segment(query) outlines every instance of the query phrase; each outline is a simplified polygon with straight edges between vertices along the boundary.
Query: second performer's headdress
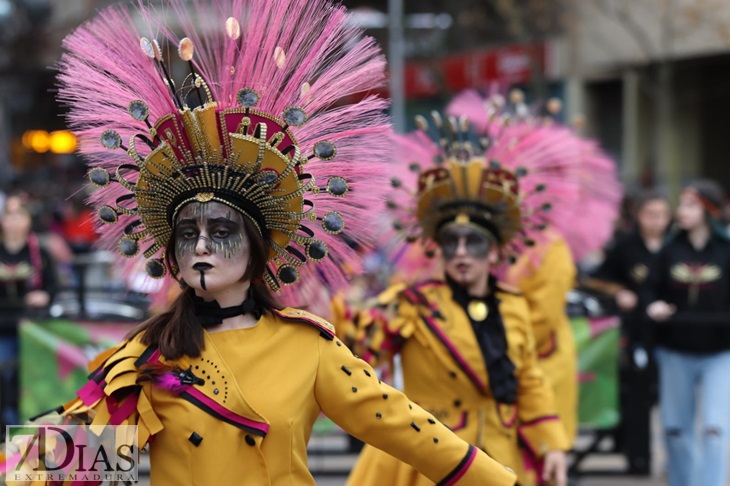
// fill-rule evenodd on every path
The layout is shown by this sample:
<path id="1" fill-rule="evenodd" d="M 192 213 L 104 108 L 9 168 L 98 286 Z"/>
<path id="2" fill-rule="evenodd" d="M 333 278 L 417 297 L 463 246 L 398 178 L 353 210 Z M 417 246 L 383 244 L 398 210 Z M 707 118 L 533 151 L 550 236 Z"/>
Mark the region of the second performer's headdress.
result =
<path id="1" fill-rule="evenodd" d="M 612 236 L 623 192 L 619 181 L 615 162 L 599 147 L 597 142 L 581 136 L 571 127 L 558 123 L 555 119 L 562 107 L 558 99 L 547 100 L 541 114 L 526 105 L 522 91 L 513 90 L 506 99 L 499 95 L 483 96 L 475 91 L 467 91 L 457 96 L 448 106 L 447 114 L 468 120 L 478 136 L 493 140 L 487 156 L 498 158 L 512 165 L 521 164 L 542 181 L 547 189 L 545 194 L 551 201 L 552 210 L 549 219 L 550 225 L 561 234 L 569 245 L 575 260 L 580 261 L 587 255 L 602 248 Z"/>
<path id="2" fill-rule="evenodd" d="M 507 261 L 513 261 L 528 248 L 547 238 L 543 230 L 551 226 L 563 232 L 579 258 L 606 242 L 617 208 L 621 193 L 614 165 L 593 143 L 578 136 L 569 128 L 557 125 L 550 117 L 533 116 L 520 100 L 506 100 L 498 95 L 484 98 L 472 93 L 459 98 L 448 110 L 454 115 L 444 119 L 435 112 L 430 122 L 421 116 L 417 120 L 420 131 L 405 136 L 395 135 L 397 177 L 393 180 L 397 189 L 387 202 L 397 235 L 404 236 L 403 241 L 422 244 L 425 256 L 436 252 L 437 231 L 446 223 L 453 222 L 475 225 L 488 231 L 502 248 Z M 406 245 L 391 245 L 391 254 L 401 269 L 419 279 L 433 273 L 433 267 Z M 471 111 L 461 112 L 453 106 L 473 106 Z M 391 233 L 382 240 L 394 240 Z M 599 219 L 589 224 L 590 217 Z"/>
<path id="3" fill-rule="evenodd" d="M 550 179 L 534 167 L 520 164 L 520 159 L 490 157 L 496 151 L 490 146 L 499 142 L 476 136 L 464 118 L 460 120 L 451 117 L 444 121 L 436 112 L 431 123 L 421 116 L 416 121 L 422 130 L 406 136 L 396 135 L 398 175 L 393 181 L 397 189 L 388 202 L 397 232 L 405 236 L 407 242 L 422 241 L 428 255 L 435 250 L 438 233 L 443 226 L 452 222 L 475 226 L 487 232 L 509 258 L 513 258 L 526 247 L 532 246 L 540 239 L 542 231 L 553 217 L 553 202 L 563 194 L 570 194 L 575 188 L 556 180 L 553 188 L 549 191 L 545 182 Z"/>
<path id="4" fill-rule="evenodd" d="M 161 278 L 167 274 L 165 255 L 178 211 L 188 202 L 219 201 L 239 211 L 252 221 L 268 245 L 266 282 L 275 290 L 298 281 L 302 273 L 313 273 L 332 286 L 345 281 L 339 268 L 357 256 L 356 248 L 367 241 L 369 209 L 382 193 L 382 164 L 387 154 L 385 101 L 362 93 L 376 89 L 384 79 L 384 60 L 373 40 L 349 25 L 345 9 L 322 0 L 202 0 L 191 2 L 172 0 L 161 11 L 142 3 L 135 11 L 117 7 L 105 10 L 65 40 L 66 53 L 60 64 L 60 100 L 69 106 L 69 123 L 81 138 L 81 151 L 92 167 L 88 177 L 99 188 L 91 198 L 103 226 L 102 240 L 128 258 L 145 257 L 148 275 Z M 170 51 L 177 51 L 177 66 L 170 64 Z M 309 261 L 320 262 L 318 271 L 311 268 Z"/>

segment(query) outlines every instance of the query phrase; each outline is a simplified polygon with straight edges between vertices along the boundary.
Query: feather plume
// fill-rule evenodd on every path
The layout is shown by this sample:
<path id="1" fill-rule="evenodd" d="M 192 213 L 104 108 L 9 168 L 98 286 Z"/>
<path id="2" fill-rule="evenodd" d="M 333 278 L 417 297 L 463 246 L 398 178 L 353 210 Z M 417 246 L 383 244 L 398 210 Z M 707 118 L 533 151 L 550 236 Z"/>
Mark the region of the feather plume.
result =
<path id="1" fill-rule="evenodd" d="M 325 139 L 336 146 L 336 156 L 330 160 L 311 159 L 305 167 L 320 189 L 333 177 L 344 177 L 350 189 L 346 197 L 335 197 L 323 189 L 306 196 L 314 202 L 319 216 L 335 210 L 346 220 L 344 234 L 326 234 L 320 220 L 303 220 L 301 224 L 327 245 L 329 256 L 321 262 L 299 266 L 300 282 L 310 277 L 324 283 L 326 288 L 336 288 L 348 284 L 341 267 L 358 268 L 361 251 L 372 243 L 373 205 L 381 204 L 386 190 L 384 165 L 389 155 L 387 101 L 366 94 L 379 88 L 384 82 L 385 60 L 374 40 L 350 24 L 344 8 L 324 0 L 172 0 L 158 7 L 141 1 L 135 9 L 120 6 L 108 8 L 76 30 L 64 42 L 65 53 L 59 64 L 59 101 L 69 107 L 68 124 L 80 139 L 80 151 L 91 168 L 99 168 L 125 184 L 110 184 L 96 191 L 88 201 L 95 207 L 110 205 L 127 194 L 137 181 L 137 171 L 125 168 L 131 163 L 125 151 L 105 149 L 98 141 L 110 127 L 118 133 L 125 148 L 134 143 L 142 158 L 151 151 L 137 135 L 149 132 L 147 122 L 130 117 L 129 103 L 142 99 L 148 108 L 151 124 L 169 114 L 178 112 L 177 102 L 186 103 L 186 93 L 194 91 L 195 75 L 199 76 L 220 110 L 239 107 L 238 96 L 242 88 L 254 89 L 258 96 L 256 109 L 276 117 L 293 105 L 306 112 L 306 124 L 288 127 L 304 152 Z M 116 224 L 100 227 L 102 247 L 114 249 L 136 216 L 121 211 Z M 187 57 L 194 73 L 186 82 L 169 79 L 171 57 L 184 37 Z M 139 45 L 146 38 L 154 49 L 159 41 L 159 63 L 149 57 Z M 284 305 L 297 296 L 297 284 L 281 288 Z M 146 247 L 126 265 L 130 272 Z M 294 251 L 305 252 L 301 243 L 291 242 Z M 161 251 L 147 257 L 161 258 Z M 167 294 L 165 285 L 160 295 Z"/>

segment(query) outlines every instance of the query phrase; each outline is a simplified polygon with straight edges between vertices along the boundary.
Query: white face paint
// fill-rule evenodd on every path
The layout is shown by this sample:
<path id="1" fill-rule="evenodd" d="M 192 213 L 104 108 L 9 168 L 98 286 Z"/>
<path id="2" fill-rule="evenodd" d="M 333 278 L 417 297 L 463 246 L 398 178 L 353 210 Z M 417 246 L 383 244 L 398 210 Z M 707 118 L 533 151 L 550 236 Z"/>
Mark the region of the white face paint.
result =
<path id="1" fill-rule="evenodd" d="M 491 266 L 497 263 L 499 255 L 497 247 L 484 233 L 465 225 L 451 224 L 441 231 L 438 237 L 438 242 L 444 258 L 444 269 L 449 277 L 462 286 L 468 289 L 482 282 L 486 282 Z"/>
<path id="2" fill-rule="evenodd" d="M 215 299 L 215 294 L 228 290 L 241 281 L 248 267 L 250 256 L 250 244 L 245 232 L 243 217 L 239 212 L 220 202 L 191 203 L 182 208 L 177 217 L 175 228 L 175 259 L 179 268 L 181 278 L 201 297 Z"/>

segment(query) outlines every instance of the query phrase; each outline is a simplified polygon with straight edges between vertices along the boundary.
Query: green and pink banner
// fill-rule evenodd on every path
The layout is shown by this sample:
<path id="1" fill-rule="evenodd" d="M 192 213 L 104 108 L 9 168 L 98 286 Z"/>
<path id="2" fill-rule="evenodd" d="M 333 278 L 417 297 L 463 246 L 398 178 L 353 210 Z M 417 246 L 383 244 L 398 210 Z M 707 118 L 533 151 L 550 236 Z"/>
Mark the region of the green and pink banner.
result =
<path id="1" fill-rule="evenodd" d="M 579 426 L 594 429 L 605 429 L 614 427 L 620 422 L 619 403 L 619 379 L 618 372 L 620 319 L 615 316 L 597 318 L 575 317 L 571 321 L 579 357 Z"/>
<path id="2" fill-rule="evenodd" d="M 88 362 L 102 351 L 118 344 L 130 330 L 134 328 L 135 323 L 98 323 L 76 322 L 61 320 L 48 320 L 46 321 L 24 321 L 19 328 L 20 355 L 19 360 L 20 399 L 20 415 L 23 420 L 65 403 L 75 397 L 75 392 L 88 381 Z"/>

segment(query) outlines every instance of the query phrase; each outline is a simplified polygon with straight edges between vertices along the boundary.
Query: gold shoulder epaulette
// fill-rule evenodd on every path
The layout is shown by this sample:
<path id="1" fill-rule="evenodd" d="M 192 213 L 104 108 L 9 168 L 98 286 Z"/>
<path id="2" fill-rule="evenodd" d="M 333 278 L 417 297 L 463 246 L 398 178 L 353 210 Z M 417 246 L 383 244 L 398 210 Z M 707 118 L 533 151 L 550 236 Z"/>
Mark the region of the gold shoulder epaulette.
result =
<path id="1" fill-rule="evenodd" d="M 272 313 L 285 321 L 296 322 L 301 322 L 309 324 L 319 329 L 321 336 L 331 341 L 335 335 L 335 327 L 323 318 L 302 310 L 287 307 L 283 309 L 272 309 Z"/>

